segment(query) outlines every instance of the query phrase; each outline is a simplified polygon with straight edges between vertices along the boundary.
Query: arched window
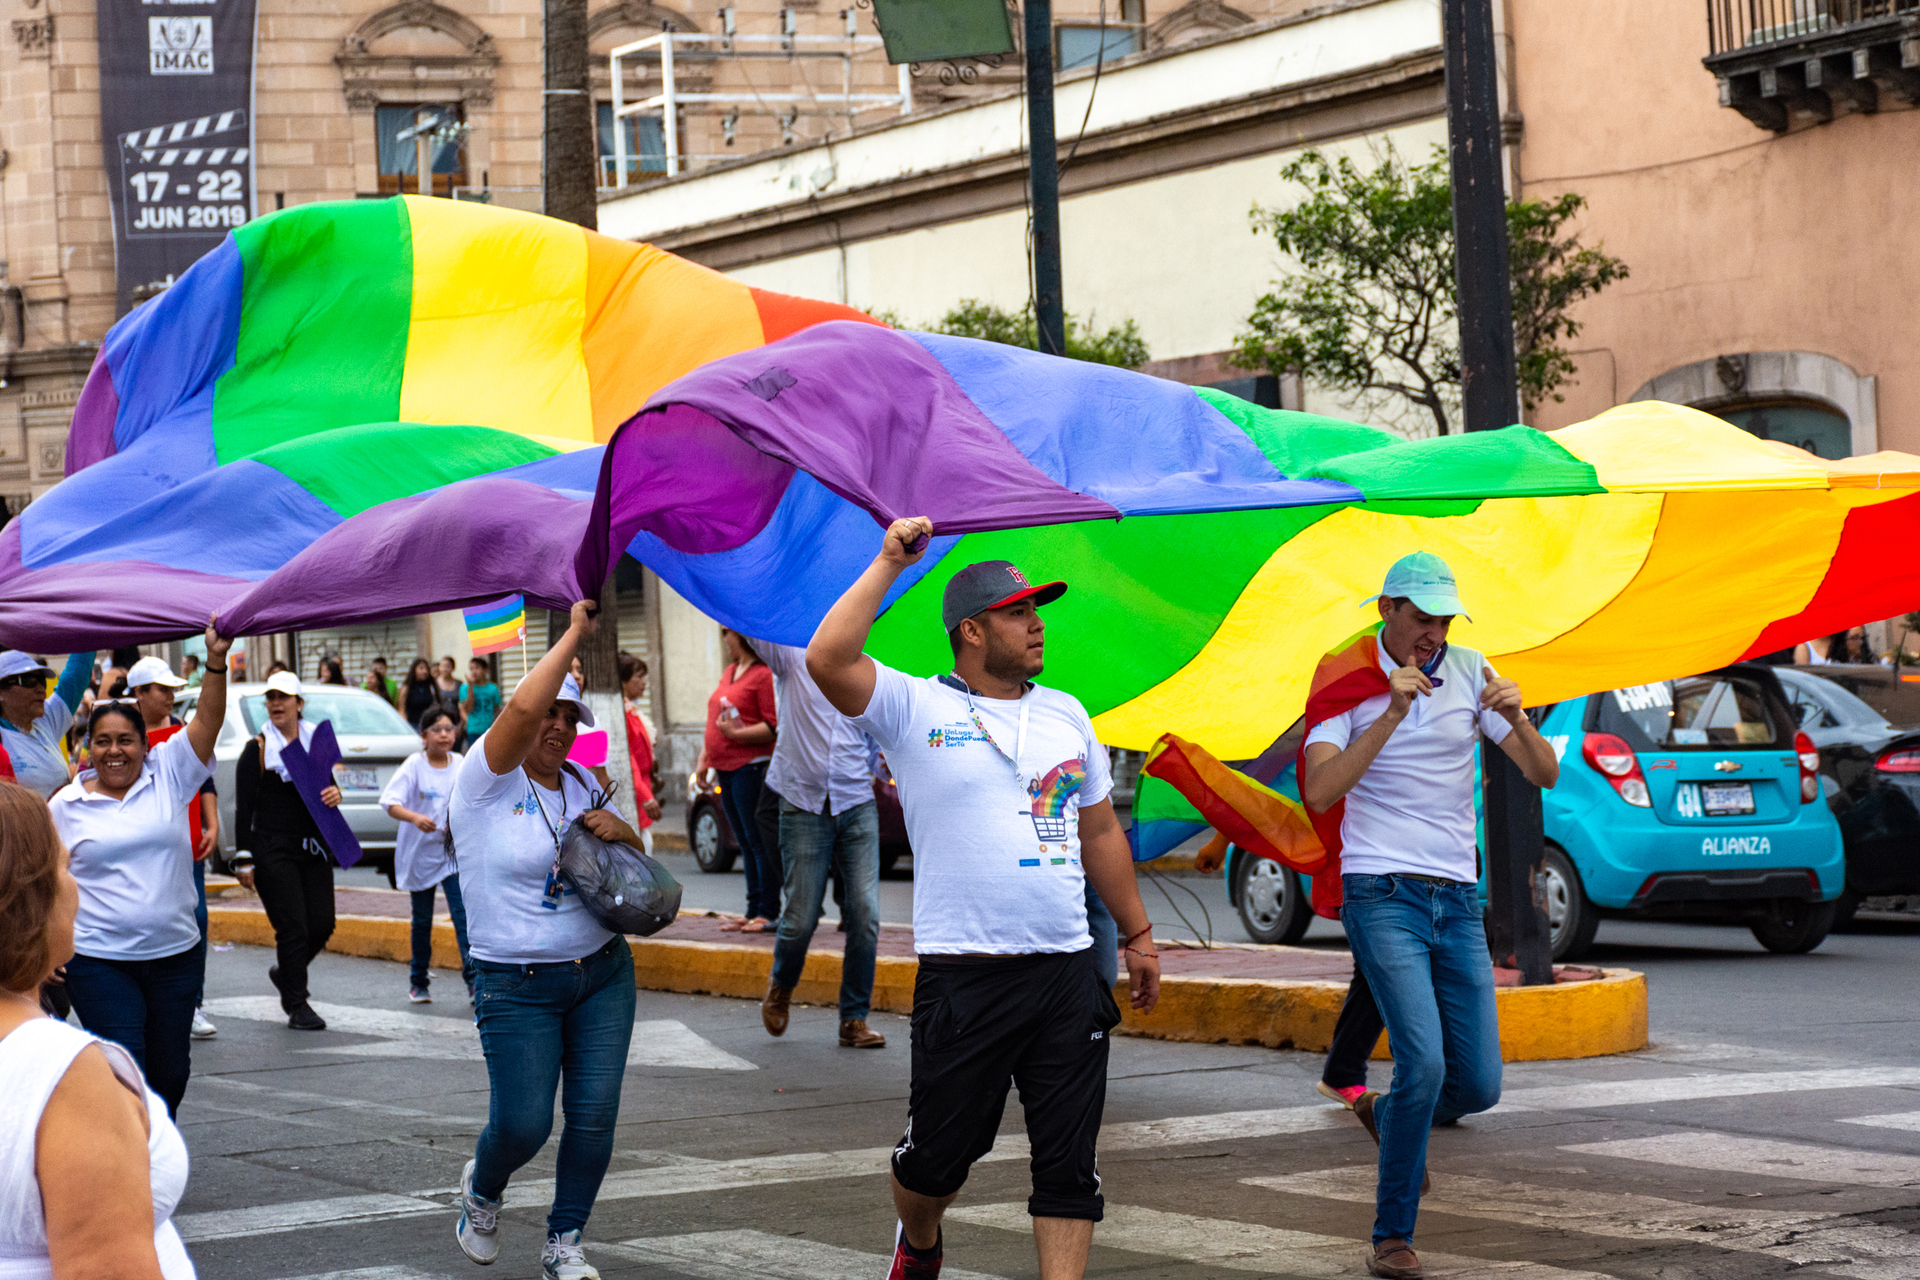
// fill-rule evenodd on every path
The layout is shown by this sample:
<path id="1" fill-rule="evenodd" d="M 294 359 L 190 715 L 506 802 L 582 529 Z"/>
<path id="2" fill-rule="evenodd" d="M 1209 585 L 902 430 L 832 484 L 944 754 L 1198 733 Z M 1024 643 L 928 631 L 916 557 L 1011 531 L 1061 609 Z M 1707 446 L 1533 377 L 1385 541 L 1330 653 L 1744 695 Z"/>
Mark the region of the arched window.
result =
<path id="1" fill-rule="evenodd" d="M 1787 442 L 1831 461 L 1878 451 L 1876 378 L 1860 374 L 1832 356 L 1802 351 L 1759 351 L 1724 355 L 1674 368 L 1644 383 L 1629 400 L 1657 399 L 1702 409 L 1765 439 Z"/>

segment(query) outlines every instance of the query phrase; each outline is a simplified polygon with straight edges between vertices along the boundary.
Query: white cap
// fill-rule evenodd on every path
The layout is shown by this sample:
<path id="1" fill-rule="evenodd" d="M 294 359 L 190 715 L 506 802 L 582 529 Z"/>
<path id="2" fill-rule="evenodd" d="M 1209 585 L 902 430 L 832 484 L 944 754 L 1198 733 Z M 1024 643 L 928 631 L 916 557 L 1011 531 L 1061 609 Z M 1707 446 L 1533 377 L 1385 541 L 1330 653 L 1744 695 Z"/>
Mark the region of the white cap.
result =
<path id="1" fill-rule="evenodd" d="M 0 679 L 36 672 L 50 678 L 56 674 L 52 669 L 29 654 L 18 650 L 7 650 L 0 653 Z"/>
<path id="2" fill-rule="evenodd" d="M 563 680 L 562 685 L 554 700 L 572 702 L 579 711 L 579 724 L 587 728 L 596 728 L 596 723 L 593 712 L 584 699 L 577 680 L 570 672 Z M 532 672 L 516 683 L 515 690 L 529 678 Z"/>
<path id="3" fill-rule="evenodd" d="M 270 692 L 276 691 L 296 697 L 303 697 L 303 686 L 298 676 L 289 671 L 281 671 L 275 673 L 265 681 L 266 689 Z"/>
<path id="4" fill-rule="evenodd" d="M 164 659 L 152 656 L 139 659 L 127 673 L 127 686 L 131 690 L 151 684 L 158 684 L 173 689 L 185 687 L 188 681 L 173 672 Z"/>

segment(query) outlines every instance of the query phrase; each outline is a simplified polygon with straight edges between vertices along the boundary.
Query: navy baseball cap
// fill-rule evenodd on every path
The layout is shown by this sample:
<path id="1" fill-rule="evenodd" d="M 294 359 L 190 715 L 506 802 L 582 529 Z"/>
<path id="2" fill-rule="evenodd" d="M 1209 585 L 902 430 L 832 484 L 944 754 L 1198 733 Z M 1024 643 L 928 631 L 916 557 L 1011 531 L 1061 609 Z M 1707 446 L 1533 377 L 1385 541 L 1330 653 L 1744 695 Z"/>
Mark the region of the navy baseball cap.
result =
<path id="1" fill-rule="evenodd" d="M 1059 598 L 1068 589 L 1063 580 L 1034 585 L 1011 562 L 995 560 L 971 564 L 954 575 L 945 588 L 942 615 L 944 629 L 950 633 L 964 620 L 985 611 L 1008 606 L 1030 598 L 1036 606 L 1048 604 Z"/>

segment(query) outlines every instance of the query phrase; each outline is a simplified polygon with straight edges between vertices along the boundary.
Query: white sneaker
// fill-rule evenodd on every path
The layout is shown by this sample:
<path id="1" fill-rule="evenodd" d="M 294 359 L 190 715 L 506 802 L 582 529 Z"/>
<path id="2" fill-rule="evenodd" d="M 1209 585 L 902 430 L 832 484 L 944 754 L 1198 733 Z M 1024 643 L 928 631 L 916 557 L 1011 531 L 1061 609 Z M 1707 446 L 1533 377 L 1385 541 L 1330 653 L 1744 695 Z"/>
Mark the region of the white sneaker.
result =
<path id="1" fill-rule="evenodd" d="M 542 1280 L 600 1280 L 600 1273 L 586 1261 L 581 1244 L 581 1231 L 575 1230 L 564 1233 L 549 1235 L 542 1256 Z"/>
<path id="2" fill-rule="evenodd" d="M 472 1191 L 472 1178 L 477 1163 L 470 1159 L 463 1169 L 460 1191 L 460 1216 L 456 1225 L 456 1239 L 465 1254 L 474 1262 L 481 1265 L 490 1265 L 496 1260 L 498 1252 L 497 1217 L 502 1202 L 482 1197 Z"/>
<path id="3" fill-rule="evenodd" d="M 191 1038 L 196 1039 L 208 1039 L 214 1037 L 217 1033 L 217 1027 L 207 1019 L 200 1008 L 196 1007 L 194 1011 L 191 1028 Z"/>
<path id="4" fill-rule="evenodd" d="M 423 986 L 411 986 L 409 992 L 410 1002 L 417 1004 L 432 1003 L 432 998 L 428 989 Z"/>

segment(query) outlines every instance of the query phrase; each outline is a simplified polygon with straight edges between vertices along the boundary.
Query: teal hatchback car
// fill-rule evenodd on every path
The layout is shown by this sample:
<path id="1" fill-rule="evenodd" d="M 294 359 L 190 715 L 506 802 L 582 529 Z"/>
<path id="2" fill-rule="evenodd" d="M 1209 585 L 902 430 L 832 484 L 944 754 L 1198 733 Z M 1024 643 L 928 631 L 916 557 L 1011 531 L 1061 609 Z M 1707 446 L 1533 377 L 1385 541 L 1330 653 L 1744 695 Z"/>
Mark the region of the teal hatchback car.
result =
<path id="1" fill-rule="evenodd" d="M 1839 825 L 1821 790 L 1819 750 L 1804 732 L 1772 667 L 1741 663 L 1708 674 L 1572 699 L 1537 712 L 1540 731 L 1561 758 L 1559 785 L 1543 795 L 1545 894 L 1554 959 L 1577 959 L 1591 944 L 1600 921 L 1610 917 L 1746 924 L 1761 944 L 1776 952 L 1801 953 L 1819 946 L 1835 923 L 1837 902 L 1846 885 L 1846 863 Z M 1278 863 L 1250 856 L 1230 848 L 1225 869 L 1229 896 L 1249 936 L 1259 942 L 1296 942 L 1310 923 L 1309 882 Z"/>
<path id="2" fill-rule="evenodd" d="M 1560 784 L 1543 797 L 1546 892 L 1554 958 L 1577 958 L 1591 943 L 1600 920 L 1608 916 L 1745 923 L 1769 950 L 1796 954 L 1818 947 L 1834 924 L 1836 901 L 1845 888 L 1845 855 L 1839 826 L 1822 794 L 1819 752 L 1799 724 L 1771 667 L 1740 664 L 1699 676 L 1606 692 L 1555 705 L 1542 716 L 1540 730 L 1561 756 Z"/>

